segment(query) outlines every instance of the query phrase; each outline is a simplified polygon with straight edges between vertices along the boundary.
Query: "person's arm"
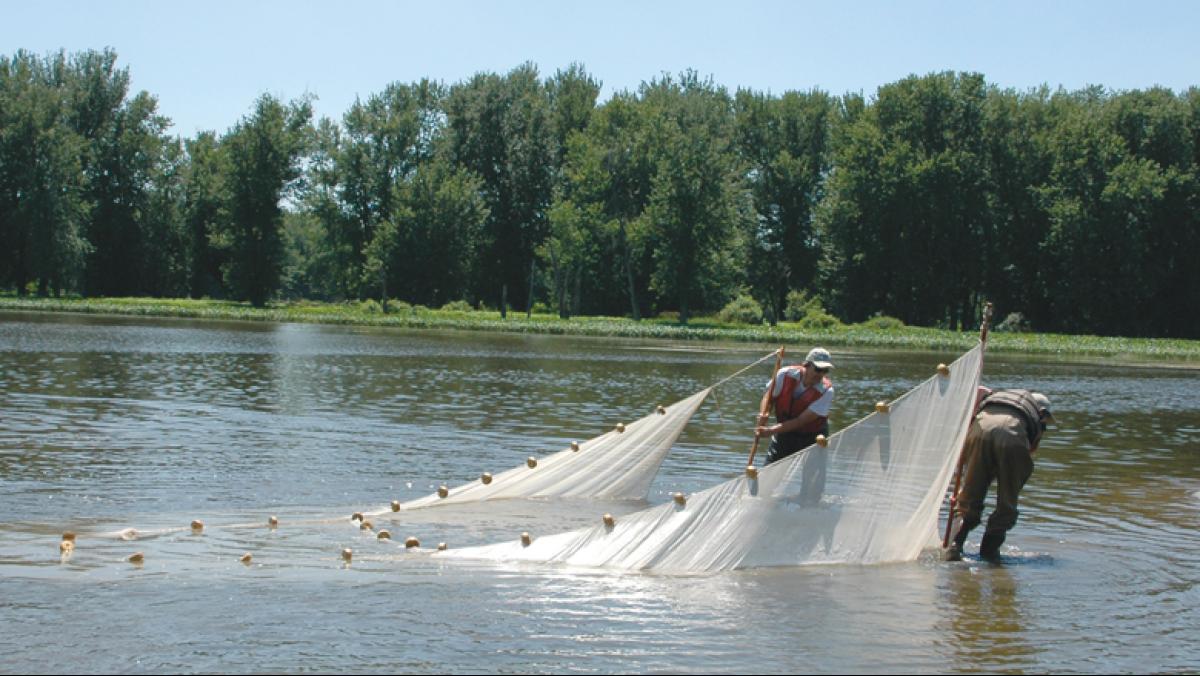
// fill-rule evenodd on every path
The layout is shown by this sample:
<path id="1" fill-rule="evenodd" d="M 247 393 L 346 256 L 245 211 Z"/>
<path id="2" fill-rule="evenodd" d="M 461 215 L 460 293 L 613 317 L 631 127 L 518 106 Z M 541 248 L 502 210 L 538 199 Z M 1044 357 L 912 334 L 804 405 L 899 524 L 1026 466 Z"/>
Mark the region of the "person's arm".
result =
<path id="1" fill-rule="evenodd" d="M 829 388 L 821 397 L 795 418 L 772 426 L 760 427 L 759 436 L 772 435 L 791 432 L 809 424 L 819 417 L 827 417 L 831 407 L 833 398 L 833 389 Z"/>
<path id="2" fill-rule="evenodd" d="M 756 437 L 766 436 L 770 435 L 768 423 L 770 414 L 774 407 L 774 401 L 777 390 L 782 392 L 782 378 L 785 376 L 781 370 L 768 384 L 761 401 L 757 418 L 755 431 Z"/>
<path id="3" fill-rule="evenodd" d="M 773 390 L 777 387 L 774 378 L 768 385 L 760 403 L 759 412 L 756 421 L 756 427 L 755 432 L 757 436 L 770 435 L 766 430 L 766 426 L 769 421 L 769 415 L 773 408 L 774 401 Z"/>
<path id="4" fill-rule="evenodd" d="M 819 417 L 816 413 L 809 408 L 802 412 L 800 415 L 785 422 L 768 427 L 768 434 L 781 434 L 788 433 L 801 428 Z"/>

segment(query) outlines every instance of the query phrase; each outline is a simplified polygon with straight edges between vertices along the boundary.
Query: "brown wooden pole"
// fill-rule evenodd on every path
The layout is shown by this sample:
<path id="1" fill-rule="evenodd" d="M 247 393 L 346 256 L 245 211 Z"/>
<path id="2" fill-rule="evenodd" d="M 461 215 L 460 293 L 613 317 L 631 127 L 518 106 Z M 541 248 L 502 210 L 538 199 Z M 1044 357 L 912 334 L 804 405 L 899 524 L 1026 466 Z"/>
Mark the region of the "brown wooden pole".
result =
<path id="1" fill-rule="evenodd" d="M 950 497 L 947 522 L 942 543 L 943 550 L 948 547 L 954 520 L 958 505 L 957 500 L 960 487 L 965 457 L 965 439 L 964 444 L 960 451 L 954 477 L 953 489 Z M 989 326 L 993 310 L 992 302 L 986 302 L 980 332 L 980 341 L 985 351 Z M 969 417 L 968 428 L 974 416 Z M 982 356 L 981 354 L 980 370 L 982 373 Z"/>
<path id="2" fill-rule="evenodd" d="M 758 419 L 766 415 L 770 405 L 770 395 L 773 389 L 776 377 L 781 366 L 785 351 L 785 348 L 781 346 L 777 352 L 777 357 L 767 389 L 763 399 L 758 418 L 756 418 L 755 425 L 756 431 L 758 426 Z M 747 467 L 753 466 L 753 462 L 755 457 L 759 442 L 759 437 L 756 432 L 749 455 L 747 463 Z"/>

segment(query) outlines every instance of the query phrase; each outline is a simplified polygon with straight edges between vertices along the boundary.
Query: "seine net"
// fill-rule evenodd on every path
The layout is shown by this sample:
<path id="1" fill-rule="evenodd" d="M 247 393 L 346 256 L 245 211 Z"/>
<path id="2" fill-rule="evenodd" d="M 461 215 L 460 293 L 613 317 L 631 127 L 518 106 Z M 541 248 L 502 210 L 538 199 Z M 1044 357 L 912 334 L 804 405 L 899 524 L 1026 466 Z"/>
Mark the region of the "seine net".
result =
<path id="1" fill-rule="evenodd" d="M 438 493 L 400 504 L 401 510 L 506 498 L 548 498 L 644 499 L 662 462 L 681 432 L 710 391 L 710 387 L 625 426 L 579 444 L 577 450 L 570 448 L 491 476 L 487 484 L 482 478 L 447 490 L 444 497 Z"/>
<path id="2" fill-rule="evenodd" d="M 982 343 L 958 359 L 945 375 L 939 373 L 891 403 L 887 412 L 876 412 L 831 436 L 826 447 L 816 445 L 759 470 L 756 479 L 744 475 L 680 500 L 624 516 L 611 523 L 543 537 L 440 552 L 436 556 L 482 560 L 548 562 L 582 566 L 686 572 L 825 563 L 872 563 L 911 560 L 937 541 L 938 512 L 973 410 L 983 357 Z M 549 486 L 571 486 L 575 483 L 565 472 Z"/>

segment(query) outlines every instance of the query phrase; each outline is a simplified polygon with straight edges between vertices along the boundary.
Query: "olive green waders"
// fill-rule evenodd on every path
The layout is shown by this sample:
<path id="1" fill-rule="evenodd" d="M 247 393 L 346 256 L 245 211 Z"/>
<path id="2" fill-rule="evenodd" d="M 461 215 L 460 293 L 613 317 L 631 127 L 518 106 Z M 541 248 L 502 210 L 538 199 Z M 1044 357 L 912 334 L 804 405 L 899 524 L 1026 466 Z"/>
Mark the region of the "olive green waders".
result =
<path id="1" fill-rule="evenodd" d="M 959 554 L 969 532 L 981 522 L 984 502 L 990 485 L 994 479 L 997 485 L 996 507 L 989 517 L 980 548 L 980 558 L 993 559 L 998 558 L 1000 545 L 1004 542 L 1007 532 L 1016 524 L 1018 517 L 1018 496 L 1033 470 L 1029 438 L 1022 417 L 1015 411 L 1008 411 L 1001 407 L 989 407 L 979 414 L 969 429 L 964 449 L 964 475 L 957 501 L 963 523 L 955 538 L 954 547 Z"/>

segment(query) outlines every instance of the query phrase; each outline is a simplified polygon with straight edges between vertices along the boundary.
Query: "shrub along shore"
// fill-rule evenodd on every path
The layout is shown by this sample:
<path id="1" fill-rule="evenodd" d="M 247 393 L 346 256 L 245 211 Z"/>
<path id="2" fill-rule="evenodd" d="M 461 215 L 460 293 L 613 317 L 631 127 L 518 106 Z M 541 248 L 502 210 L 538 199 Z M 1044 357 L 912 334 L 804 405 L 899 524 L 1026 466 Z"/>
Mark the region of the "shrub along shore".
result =
<path id="1" fill-rule="evenodd" d="M 798 322 L 782 322 L 777 326 L 735 324 L 712 318 L 695 318 L 684 326 L 668 316 L 637 321 L 619 317 L 577 317 L 561 319 L 554 314 L 511 312 L 503 319 L 497 310 L 467 310 L 464 304 L 455 304 L 457 309 L 431 309 L 394 302 L 387 314 L 373 301 L 353 303 L 280 302 L 256 309 L 247 303 L 211 300 L 132 298 L 69 299 L 0 297 L 0 310 L 79 313 L 205 319 L 362 325 L 418 329 L 435 329 L 678 340 L 750 342 L 767 344 L 844 346 L 922 350 L 967 350 L 973 345 L 978 333 L 905 326 L 887 316 L 859 324 L 807 327 Z M 1149 361 L 1200 362 L 1200 341 L 992 331 L 988 348 L 994 352 L 1047 354 L 1084 357 L 1123 357 Z"/>

